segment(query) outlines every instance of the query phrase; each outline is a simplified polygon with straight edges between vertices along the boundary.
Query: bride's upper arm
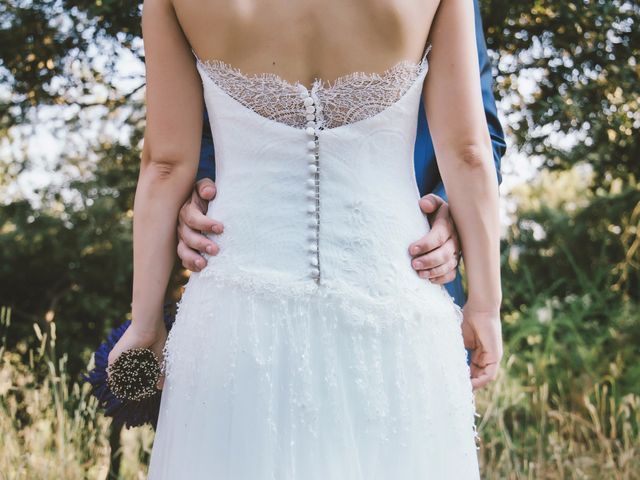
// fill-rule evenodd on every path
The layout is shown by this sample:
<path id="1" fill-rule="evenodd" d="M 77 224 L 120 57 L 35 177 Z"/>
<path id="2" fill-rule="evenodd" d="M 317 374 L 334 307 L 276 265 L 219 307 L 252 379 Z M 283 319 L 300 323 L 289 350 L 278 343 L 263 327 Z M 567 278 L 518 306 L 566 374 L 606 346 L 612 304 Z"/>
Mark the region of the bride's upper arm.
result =
<path id="1" fill-rule="evenodd" d="M 203 109 L 202 85 L 189 44 L 181 28 L 170 0 L 145 0 L 143 5 L 142 26 L 145 54 L 146 82 L 146 114 L 145 147 L 147 160 L 169 166 L 186 165 L 193 168 L 194 176 L 199 156 Z"/>
<path id="2" fill-rule="evenodd" d="M 475 162 L 484 157 L 485 150 L 491 151 L 491 144 L 483 106 L 478 56 L 476 43 L 474 9 L 473 0 L 442 0 L 439 6 L 430 31 L 430 42 L 433 47 L 430 53 L 429 70 L 424 86 L 424 100 L 430 131 L 433 137 L 435 151 L 441 168 L 453 160 L 458 160 Z"/>

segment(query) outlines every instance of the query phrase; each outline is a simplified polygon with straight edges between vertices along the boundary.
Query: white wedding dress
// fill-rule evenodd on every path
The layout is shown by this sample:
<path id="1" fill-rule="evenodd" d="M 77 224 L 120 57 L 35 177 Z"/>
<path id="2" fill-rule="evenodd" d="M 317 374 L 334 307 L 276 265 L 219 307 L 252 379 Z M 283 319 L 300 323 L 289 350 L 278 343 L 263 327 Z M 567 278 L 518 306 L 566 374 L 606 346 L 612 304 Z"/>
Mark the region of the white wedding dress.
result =
<path id="1" fill-rule="evenodd" d="M 247 75 L 221 61 L 198 61 L 215 146 L 217 197 L 209 204 L 208 215 L 225 223 L 224 233 L 214 236 L 220 247 L 218 256 L 207 256 L 207 268 L 190 276 L 166 345 L 166 380 L 149 470 L 150 480 L 352 480 L 479 479 L 474 400 L 461 330 L 461 312 L 443 287 L 420 278 L 411 267 L 408 246 L 429 231 L 427 219 L 420 210 L 413 161 L 421 89 L 428 69 L 427 50 L 418 64 L 404 60 L 381 74 L 353 73 L 330 84 L 316 79 L 311 88 L 287 82 L 275 74 Z"/>

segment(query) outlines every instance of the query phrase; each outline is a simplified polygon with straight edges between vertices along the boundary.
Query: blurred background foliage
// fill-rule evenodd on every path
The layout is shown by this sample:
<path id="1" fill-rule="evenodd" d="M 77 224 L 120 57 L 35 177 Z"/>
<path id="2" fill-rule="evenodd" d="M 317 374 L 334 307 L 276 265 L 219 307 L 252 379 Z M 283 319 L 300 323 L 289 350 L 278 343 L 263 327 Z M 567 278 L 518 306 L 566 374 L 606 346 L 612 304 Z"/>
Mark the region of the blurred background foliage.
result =
<path id="1" fill-rule="evenodd" d="M 495 89 L 511 149 L 503 167 L 522 180 L 503 190 L 508 219 L 503 241 L 505 368 L 492 390 L 479 394 L 483 467 L 486 478 L 634 478 L 639 466 L 640 372 L 640 185 L 640 5 L 636 1 L 484 0 L 482 6 L 485 32 L 496 79 Z M 139 2 L 116 0 L 3 0 L 0 4 L 0 305 L 11 307 L 13 321 L 4 323 L 3 363 L 0 376 L 0 426 L 6 434 L 0 443 L 6 453 L 0 467 L 18 464 L 29 478 L 41 478 L 61 463 L 24 460 L 31 430 L 50 420 L 50 433 L 86 444 L 86 439 L 63 418 L 87 418 L 91 405 L 77 378 L 101 338 L 129 315 L 131 283 L 131 212 L 144 125 L 144 84 Z M 79 454 L 58 441 L 40 447 L 63 457 L 69 470 L 58 478 L 81 478 L 82 465 L 109 462 L 106 427 L 94 424 L 96 455 Z M 134 479 L 137 464 L 144 466 L 149 434 L 135 441 L 141 453 L 122 468 Z M 39 398 L 67 398 L 62 404 L 52 400 L 39 410 L 27 401 L 35 388 Z M 62 381 L 69 388 L 56 397 L 51 395 Z M 55 331 L 56 348 L 43 348 Z"/>

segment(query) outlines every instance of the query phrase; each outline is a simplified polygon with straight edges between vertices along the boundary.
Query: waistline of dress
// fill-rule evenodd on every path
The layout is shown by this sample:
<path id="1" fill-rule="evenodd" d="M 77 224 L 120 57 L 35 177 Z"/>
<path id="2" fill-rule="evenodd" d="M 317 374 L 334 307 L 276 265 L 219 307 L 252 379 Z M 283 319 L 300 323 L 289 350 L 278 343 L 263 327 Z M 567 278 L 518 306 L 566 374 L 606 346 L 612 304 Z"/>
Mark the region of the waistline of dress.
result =
<path id="1" fill-rule="evenodd" d="M 280 302 L 294 301 L 303 304 L 314 302 L 321 304 L 341 305 L 343 310 L 352 312 L 351 317 L 359 323 L 370 323 L 377 328 L 396 325 L 409 321 L 422 322 L 426 319 L 431 320 L 443 319 L 448 322 L 455 318 L 459 325 L 462 321 L 462 310 L 454 301 L 443 286 L 424 283 L 423 288 L 401 285 L 392 286 L 384 295 L 373 295 L 358 285 L 352 285 L 339 279 L 323 279 L 319 284 L 309 278 L 296 279 L 278 272 L 258 275 L 238 270 L 233 272 L 205 267 L 203 271 L 191 273 L 186 290 L 205 290 L 196 294 L 201 298 L 209 292 L 215 299 L 215 292 L 224 293 L 230 290 L 235 294 L 247 295 L 247 299 L 259 299 Z"/>

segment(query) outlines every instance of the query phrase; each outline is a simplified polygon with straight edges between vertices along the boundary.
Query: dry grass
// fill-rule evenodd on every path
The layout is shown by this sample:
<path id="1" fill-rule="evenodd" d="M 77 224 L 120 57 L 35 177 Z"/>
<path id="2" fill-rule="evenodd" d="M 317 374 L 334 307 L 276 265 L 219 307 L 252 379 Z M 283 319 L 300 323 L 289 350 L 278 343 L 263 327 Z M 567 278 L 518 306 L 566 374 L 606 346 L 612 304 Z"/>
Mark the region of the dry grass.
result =
<path id="1" fill-rule="evenodd" d="M 538 386 L 528 387 L 503 373 L 489 389 L 476 394 L 476 403 L 481 417 L 477 423 L 481 439 L 480 457 L 482 464 L 483 479 L 551 479 L 555 480 L 574 479 L 621 479 L 628 480 L 640 478 L 640 438 L 637 431 L 640 421 L 640 395 L 628 394 L 617 400 L 611 391 L 607 382 L 590 386 L 590 395 L 585 394 L 582 399 L 582 406 L 573 410 L 554 407 L 565 402 L 563 398 L 552 398 L 549 383 L 545 382 Z M 516 356 L 506 356 L 504 373 Z"/>
<path id="2" fill-rule="evenodd" d="M 640 440 L 637 432 L 640 421 L 640 396 L 629 394 L 616 400 L 607 382 L 591 385 L 582 399 L 582 407 L 571 411 L 553 406 L 566 404 L 562 395 L 551 394 L 549 384 L 530 382 L 537 372 L 531 370 L 526 382 L 505 374 L 518 359 L 517 354 L 506 353 L 501 377 L 488 389 L 477 393 L 476 402 L 480 416 L 477 421 L 481 442 L 480 454 L 484 479 L 640 479 Z M 46 335 L 37 331 L 40 347 L 30 350 L 23 344 L 14 352 L 0 348 L 0 480 L 77 479 L 106 479 L 110 460 L 109 422 L 96 412 L 96 403 L 89 393 L 89 387 L 66 378 L 65 355 L 55 356 L 55 324 Z M 142 479 L 146 477 L 146 467 L 153 438 L 152 429 L 125 430 L 120 437 L 122 458 L 119 479 Z M 9 315 L 5 309 L 1 318 L 4 328 L 9 325 Z"/>

